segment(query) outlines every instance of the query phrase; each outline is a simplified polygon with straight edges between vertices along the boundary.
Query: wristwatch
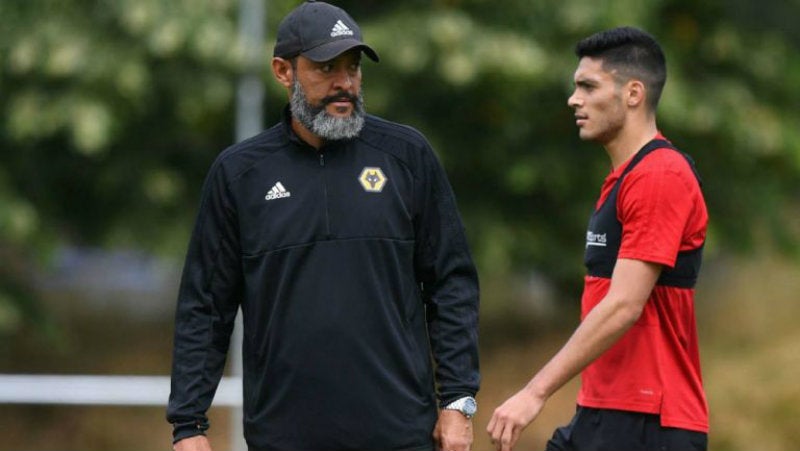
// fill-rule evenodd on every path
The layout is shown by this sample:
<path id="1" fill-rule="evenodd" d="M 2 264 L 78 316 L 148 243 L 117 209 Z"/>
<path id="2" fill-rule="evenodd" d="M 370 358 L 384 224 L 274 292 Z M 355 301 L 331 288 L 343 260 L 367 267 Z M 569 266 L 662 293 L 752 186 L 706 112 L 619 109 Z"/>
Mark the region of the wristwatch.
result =
<path id="1" fill-rule="evenodd" d="M 474 397 L 470 396 L 465 396 L 454 401 L 450 403 L 443 407 L 443 409 L 448 410 L 455 410 L 461 412 L 467 419 L 471 419 L 477 411 L 477 403 Z"/>

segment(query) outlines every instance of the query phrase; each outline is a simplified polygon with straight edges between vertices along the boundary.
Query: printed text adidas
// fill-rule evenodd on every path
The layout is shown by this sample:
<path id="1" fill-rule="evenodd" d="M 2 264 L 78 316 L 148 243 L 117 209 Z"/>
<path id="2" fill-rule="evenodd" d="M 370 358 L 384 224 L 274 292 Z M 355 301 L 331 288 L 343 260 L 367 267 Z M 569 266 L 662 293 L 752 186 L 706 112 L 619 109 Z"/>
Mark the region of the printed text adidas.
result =
<path id="1" fill-rule="evenodd" d="M 345 35 L 351 36 L 355 33 L 340 20 L 332 27 L 330 36 L 335 37 Z"/>
<path id="2" fill-rule="evenodd" d="M 291 193 L 285 189 L 281 182 L 277 182 L 268 192 L 265 197 L 266 201 L 282 198 L 287 198 L 291 196 Z"/>

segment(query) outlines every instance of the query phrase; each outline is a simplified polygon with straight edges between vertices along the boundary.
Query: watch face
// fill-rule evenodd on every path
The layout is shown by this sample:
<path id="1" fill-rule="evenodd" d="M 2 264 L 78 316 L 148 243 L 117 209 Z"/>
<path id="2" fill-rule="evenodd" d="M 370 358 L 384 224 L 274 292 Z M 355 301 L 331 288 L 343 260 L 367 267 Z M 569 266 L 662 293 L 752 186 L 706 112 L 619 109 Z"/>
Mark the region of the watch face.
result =
<path id="1" fill-rule="evenodd" d="M 470 397 L 466 399 L 463 408 L 463 412 L 468 415 L 474 415 L 477 409 L 477 405 L 476 400 Z"/>

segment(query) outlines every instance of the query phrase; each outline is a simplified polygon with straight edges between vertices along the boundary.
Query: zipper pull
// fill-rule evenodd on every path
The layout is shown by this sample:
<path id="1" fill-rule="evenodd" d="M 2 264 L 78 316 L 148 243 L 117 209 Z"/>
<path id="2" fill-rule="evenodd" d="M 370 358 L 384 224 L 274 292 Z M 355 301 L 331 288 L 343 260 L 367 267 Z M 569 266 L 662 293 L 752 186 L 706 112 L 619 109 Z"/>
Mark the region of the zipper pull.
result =
<path id="1" fill-rule="evenodd" d="M 322 153 L 319 154 L 320 162 L 320 166 L 324 167 L 325 165 L 324 158 L 324 154 Z"/>

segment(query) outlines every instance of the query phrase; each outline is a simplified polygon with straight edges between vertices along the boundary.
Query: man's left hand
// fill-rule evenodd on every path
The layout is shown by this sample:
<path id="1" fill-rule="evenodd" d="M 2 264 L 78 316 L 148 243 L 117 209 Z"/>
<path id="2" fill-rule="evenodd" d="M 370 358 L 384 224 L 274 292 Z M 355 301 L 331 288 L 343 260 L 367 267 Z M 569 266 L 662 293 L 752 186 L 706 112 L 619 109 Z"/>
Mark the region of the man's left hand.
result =
<path id="1" fill-rule="evenodd" d="M 473 440 L 473 428 L 471 419 L 466 418 L 461 412 L 454 410 L 441 410 L 433 435 L 435 441 L 440 451 L 470 451 Z"/>
<path id="2" fill-rule="evenodd" d="M 507 400 L 494 411 L 487 428 L 492 442 L 496 447 L 497 451 L 511 451 L 519 438 L 522 430 L 530 424 L 539 414 L 544 407 L 545 399 L 532 395 L 527 386 Z"/>

